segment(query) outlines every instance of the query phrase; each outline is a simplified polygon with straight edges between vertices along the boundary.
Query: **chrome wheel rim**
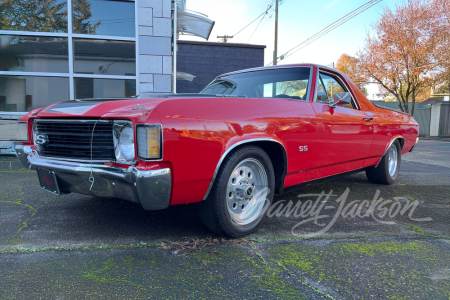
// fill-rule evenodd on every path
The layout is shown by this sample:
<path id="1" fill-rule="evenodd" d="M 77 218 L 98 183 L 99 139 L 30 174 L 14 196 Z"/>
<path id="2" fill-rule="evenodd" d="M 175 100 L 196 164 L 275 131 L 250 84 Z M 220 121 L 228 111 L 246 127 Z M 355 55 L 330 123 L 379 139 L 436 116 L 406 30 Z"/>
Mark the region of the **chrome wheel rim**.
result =
<path id="1" fill-rule="evenodd" d="M 394 176 L 397 170 L 398 162 L 398 154 L 397 149 L 394 145 L 389 149 L 388 158 L 388 163 L 389 173 L 391 177 Z"/>
<path id="2" fill-rule="evenodd" d="M 233 171 L 227 183 L 226 201 L 228 212 L 233 222 L 239 225 L 245 225 L 251 223 L 259 217 L 264 207 L 268 192 L 268 181 L 266 172 L 262 164 L 257 159 L 245 159 L 238 164 Z"/>

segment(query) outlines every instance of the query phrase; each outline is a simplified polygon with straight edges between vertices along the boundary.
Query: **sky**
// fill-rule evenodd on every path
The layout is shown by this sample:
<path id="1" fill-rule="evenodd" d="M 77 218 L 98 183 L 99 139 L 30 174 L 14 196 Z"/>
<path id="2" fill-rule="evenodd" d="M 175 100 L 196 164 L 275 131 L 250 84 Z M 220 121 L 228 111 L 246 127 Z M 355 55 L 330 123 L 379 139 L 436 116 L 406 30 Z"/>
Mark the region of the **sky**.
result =
<path id="1" fill-rule="evenodd" d="M 270 10 L 255 32 L 254 31 L 260 20 L 258 20 L 236 35 L 244 27 L 267 9 L 273 0 L 186 0 L 187 10 L 199 12 L 206 15 L 216 22 L 209 40 L 215 42 L 220 41 L 216 35 L 235 35 L 235 37 L 228 42 L 266 45 L 264 65 L 272 61 L 274 45 L 274 9 Z M 279 10 L 278 45 L 278 56 L 299 44 L 343 16 L 370 0 L 282 0 Z M 388 8 L 395 10 L 396 6 L 404 4 L 406 0 L 383 0 L 294 54 L 277 64 L 308 63 L 315 63 L 323 65 L 329 65 L 337 62 L 341 54 L 345 53 L 354 56 L 364 45 L 368 32 L 373 31 L 371 26 L 379 19 L 384 9 Z M 376 85 L 367 86 L 369 94 L 368 99 L 380 99 L 375 95 L 379 90 Z M 181 40 L 203 40 L 200 38 L 180 35 Z"/>

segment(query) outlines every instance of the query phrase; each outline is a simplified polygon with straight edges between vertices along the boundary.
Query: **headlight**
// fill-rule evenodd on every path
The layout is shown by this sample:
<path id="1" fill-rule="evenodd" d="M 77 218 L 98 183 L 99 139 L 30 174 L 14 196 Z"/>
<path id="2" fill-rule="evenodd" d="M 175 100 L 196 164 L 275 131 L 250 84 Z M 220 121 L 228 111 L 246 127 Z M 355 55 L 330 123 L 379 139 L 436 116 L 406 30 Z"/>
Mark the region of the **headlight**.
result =
<path id="1" fill-rule="evenodd" d="M 119 150 L 122 155 L 128 160 L 134 159 L 134 141 L 133 130 L 132 128 L 128 126 L 124 126 L 121 131 L 120 133 L 118 147 L 119 145 Z"/>
<path id="2" fill-rule="evenodd" d="M 27 135 L 28 127 L 27 122 L 18 122 L 18 135 L 19 135 L 17 140 L 20 141 L 28 141 L 28 133 Z"/>
<path id="3" fill-rule="evenodd" d="M 145 124 L 139 125 L 139 123 L 136 127 L 137 133 L 137 147 L 138 157 L 142 159 L 149 160 L 156 160 L 162 158 L 162 146 L 161 148 L 162 140 L 162 134 L 161 125 L 149 125 Z"/>
<path id="4" fill-rule="evenodd" d="M 130 164 L 134 163 L 135 155 L 134 138 L 134 134 L 131 122 L 127 121 L 114 121 L 114 142 L 115 154 L 117 162 L 122 163 Z"/>

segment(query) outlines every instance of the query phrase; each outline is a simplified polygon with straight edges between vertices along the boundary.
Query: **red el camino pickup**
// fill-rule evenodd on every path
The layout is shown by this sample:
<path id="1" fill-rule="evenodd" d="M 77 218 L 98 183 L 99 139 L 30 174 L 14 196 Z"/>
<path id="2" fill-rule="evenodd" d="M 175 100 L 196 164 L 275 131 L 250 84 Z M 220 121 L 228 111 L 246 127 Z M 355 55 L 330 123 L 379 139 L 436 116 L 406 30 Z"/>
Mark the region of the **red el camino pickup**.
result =
<path id="1" fill-rule="evenodd" d="M 28 123 L 29 142 L 15 145 L 18 157 L 27 168 L 36 169 L 42 188 L 56 194 L 78 193 L 95 196 L 120 198 L 139 203 L 147 210 L 165 209 L 170 205 L 197 203 L 201 219 L 214 232 L 234 237 L 250 234 L 261 224 L 274 195 L 284 193 L 314 182 L 350 172 L 365 171 L 369 180 L 374 183 L 391 184 L 398 178 L 402 155 L 412 150 L 418 140 L 418 125 L 412 117 L 406 114 L 378 107 L 371 103 L 349 78 L 334 69 L 310 64 L 297 65 L 256 68 L 229 73 L 219 76 L 199 94 L 170 94 L 149 98 L 80 100 L 61 102 L 28 114 L 20 120 Z"/>

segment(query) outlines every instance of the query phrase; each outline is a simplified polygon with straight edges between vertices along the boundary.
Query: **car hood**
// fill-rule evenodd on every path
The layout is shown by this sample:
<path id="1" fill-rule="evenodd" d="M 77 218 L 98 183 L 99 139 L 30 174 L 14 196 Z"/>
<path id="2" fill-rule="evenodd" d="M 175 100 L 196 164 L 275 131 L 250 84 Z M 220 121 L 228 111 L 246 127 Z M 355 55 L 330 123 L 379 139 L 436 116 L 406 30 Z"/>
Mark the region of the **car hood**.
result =
<path id="1" fill-rule="evenodd" d="M 155 107 L 160 103 L 167 100 L 163 98 L 155 98 L 153 99 L 138 99 L 116 100 L 76 100 L 60 102 L 43 109 L 37 115 L 38 118 L 99 118 L 112 119 L 125 118 L 133 120 L 137 122 L 141 120 L 145 120 Z"/>

